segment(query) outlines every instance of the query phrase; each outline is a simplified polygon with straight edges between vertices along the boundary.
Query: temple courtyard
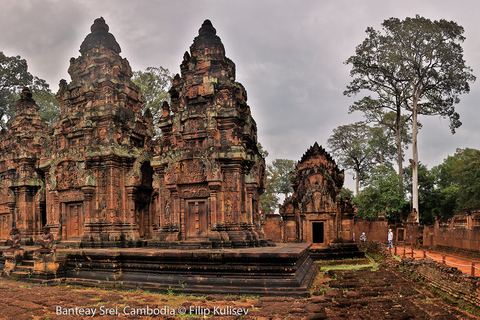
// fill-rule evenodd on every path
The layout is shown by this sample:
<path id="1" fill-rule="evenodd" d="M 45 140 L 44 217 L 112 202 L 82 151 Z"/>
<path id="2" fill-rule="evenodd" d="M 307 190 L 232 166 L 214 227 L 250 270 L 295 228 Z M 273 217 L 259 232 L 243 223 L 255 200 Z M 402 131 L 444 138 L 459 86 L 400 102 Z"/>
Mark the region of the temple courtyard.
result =
<path id="1" fill-rule="evenodd" d="M 338 261 L 333 263 L 319 262 L 323 269 L 317 274 L 311 289 L 311 296 L 307 298 L 246 296 L 242 295 L 191 295 L 168 290 L 164 293 L 154 293 L 138 289 L 124 290 L 109 288 L 108 283 L 104 286 L 97 287 L 73 286 L 69 285 L 47 286 L 5 279 L 0 279 L 0 319 L 88 319 L 92 316 L 103 319 L 151 319 L 155 318 L 170 319 L 186 318 L 193 319 L 201 319 L 207 317 L 222 319 L 478 319 L 479 310 L 434 289 L 408 273 L 408 259 L 401 261 L 384 251 L 371 255 L 369 259 L 361 259 Z"/>

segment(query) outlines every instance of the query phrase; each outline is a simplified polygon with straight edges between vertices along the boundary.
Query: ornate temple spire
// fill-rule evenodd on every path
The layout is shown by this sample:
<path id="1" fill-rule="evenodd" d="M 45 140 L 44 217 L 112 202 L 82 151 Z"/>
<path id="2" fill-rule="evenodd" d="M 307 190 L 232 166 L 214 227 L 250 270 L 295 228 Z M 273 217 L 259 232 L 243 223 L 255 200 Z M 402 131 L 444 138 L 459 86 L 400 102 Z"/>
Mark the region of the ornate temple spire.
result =
<path id="1" fill-rule="evenodd" d="M 220 38 L 216 34 L 216 30 L 210 21 L 206 19 L 199 30 L 199 35 L 195 38 L 193 43 L 190 48 L 191 56 L 196 57 L 203 60 L 221 60 L 225 59 L 225 50 Z"/>
<path id="2" fill-rule="evenodd" d="M 91 32 L 85 39 L 81 45 L 80 50 L 80 54 L 84 55 L 91 52 L 97 53 L 106 50 L 110 50 L 118 54 L 121 52 L 121 49 L 115 38 L 112 34 L 108 32 L 109 28 L 102 17 L 95 20 L 93 25 L 91 27 Z"/>

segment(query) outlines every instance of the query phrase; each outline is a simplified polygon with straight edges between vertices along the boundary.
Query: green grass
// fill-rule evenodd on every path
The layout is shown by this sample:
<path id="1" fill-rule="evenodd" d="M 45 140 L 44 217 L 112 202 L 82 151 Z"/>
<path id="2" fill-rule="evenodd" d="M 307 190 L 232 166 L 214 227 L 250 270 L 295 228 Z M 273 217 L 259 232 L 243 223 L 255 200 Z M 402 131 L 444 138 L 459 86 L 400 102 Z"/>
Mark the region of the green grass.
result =
<path id="1" fill-rule="evenodd" d="M 316 261 L 319 266 L 321 271 L 338 270 L 357 270 L 365 268 L 371 268 L 372 271 L 376 271 L 379 270 L 378 264 L 375 260 L 375 258 L 367 253 L 366 255 L 366 259 L 356 259 L 334 260 L 320 261 Z"/>

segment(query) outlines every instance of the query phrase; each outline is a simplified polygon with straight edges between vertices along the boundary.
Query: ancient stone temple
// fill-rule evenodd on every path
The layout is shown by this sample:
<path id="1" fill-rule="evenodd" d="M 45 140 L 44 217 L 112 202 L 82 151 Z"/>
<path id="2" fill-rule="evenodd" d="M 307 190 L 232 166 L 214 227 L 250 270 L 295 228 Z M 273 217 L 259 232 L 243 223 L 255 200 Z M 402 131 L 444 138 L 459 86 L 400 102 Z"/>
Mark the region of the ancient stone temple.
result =
<path id="1" fill-rule="evenodd" d="M 283 218 L 283 241 L 288 242 L 306 242 L 327 245 L 336 242 L 343 242 L 352 239 L 353 221 L 355 211 L 350 200 L 341 198 L 340 191 L 344 182 L 344 173 L 337 166 L 332 158 L 322 147 L 315 143 L 302 157 L 291 174 L 291 183 L 294 190 L 293 194 L 285 200 L 284 204 L 280 208 L 280 213 Z"/>
<path id="2" fill-rule="evenodd" d="M 271 245 L 264 234 L 259 198 L 265 187 L 265 163 L 257 147 L 257 129 L 248 107 L 246 90 L 235 79 L 235 64 L 225 56 L 225 49 L 210 21 L 204 22 L 180 66 L 180 75 L 175 76 L 170 93 L 172 105 L 165 104 L 158 125 L 162 132 L 161 138 L 153 140 L 154 127 L 151 111 L 141 111 L 144 100 L 139 89 L 131 80 L 132 72 L 127 60 L 120 56 L 120 47 L 102 18 L 95 20 L 90 33 L 80 46 L 80 57 L 70 60 L 71 83 L 61 79 L 57 97 L 62 112 L 50 128 L 38 114 L 38 107 L 27 88 L 22 94 L 7 132 L 0 132 L 0 236 L 6 246 L 0 259 L 0 274 L 45 283 L 50 282 L 131 289 L 139 287 L 159 291 L 172 291 L 188 293 L 308 296 L 317 268 L 305 243 Z"/>
<path id="3" fill-rule="evenodd" d="M 58 239 L 81 239 L 84 244 L 100 245 L 104 242 L 134 240 L 150 235 L 151 227 L 149 223 L 149 201 L 152 188 L 152 173 L 149 164 L 151 153 L 151 139 L 153 132 L 152 118 L 147 112 L 142 116 L 141 106 L 144 101 L 138 87 L 131 80 L 132 72 L 128 61 L 120 56 L 120 47 L 103 19 L 99 18 L 91 27 L 91 32 L 85 39 L 80 48 L 81 57 L 70 59 L 69 73 L 72 80 L 68 85 L 65 79 L 61 81 L 57 98 L 61 106 L 61 115 L 52 128 L 52 143 L 54 150 L 41 159 L 39 169 L 45 173 L 45 184 L 47 215 L 47 224 Z"/>
<path id="4" fill-rule="evenodd" d="M 246 91 L 235 79 L 235 64 L 225 56 L 225 49 L 212 24 L 206 19 L 181 65 L 181 75 L 176 76 L 170 92 L 172 104 L 164 104 L 163 116 L 158 124 L 163 133 L 160 141 L 152 140 L 154 129 L 150 110 L 142 112 L 143 97 L 138 87 L 131 81 L 132 71 L 128 61 L 120 56 L 121 49 L 102 17 L 95 20 L 90 33 L 80 46 L 80 57 L 70 59 L 69 73 L 72 81 L 61 80 L 56 97 L 60 104 L 60 116 L 50 128 L 38 114 L 38 107 L 27 88 L 16 106 L 16 117 L 9 122 L 9 132 L 2 132 L 0 140 L 0 235 L 4 240 L 12 227 L 18 227 L 24 243 L 31 243 L 40 237 L 43 225 L 49 227 L 57 242 L 66 242 L 89 247 L 116 246 L 183 246 L 187 248 L 257 246 L 266 244 L 259 207 L 259 195 L 265 190 L 264 161 L 257 148 L 257 130 L 248 105 Z"/>
<path id="5" fill-rule="evenodd" d="M 32 98 L 32 94 L 28 88 L 24 88 L 19 100 L 15 106 L 15 117 L 8 122 L 8 132 L 2 130 L 0 134 L 0 239 L 6 239 L 12 226 L 16 226 L 24 239 L 32 240 L 46 223 L 45 196 L 45 184 L 42 171 L 38 170 L 38 165 L 41 154 L 51 150 L 50 139 L 46 132 L 47 123 L 38 113 L 39 107 Z"/>
<path id="6" fill-rule="evenodd" d="M 235 80 L 235 64 L 225 56 L 225 49 L 210 21 L 206 19 L 190 48 L 190 53 L 186 52 L 181 65 L 181 76 L 176 74 L 170 93 L 172 102 L 170 107 L 165 103 L 159 126 L 163 133 L 161 151 L 152 161 L 155 172 L 156 209 L 159 229 L 156 235 L 160 243 L 182 241 L 184 245 L 191 241 L 193 245 L 204 242 L 204 246 L 244 246 L 259 245 L 265 241 L 261 225 L 259 196 L 265 188 L 264 161 L 257 148 L 257 128 L 246 102 L 247 96 L 244 87 Z"/>

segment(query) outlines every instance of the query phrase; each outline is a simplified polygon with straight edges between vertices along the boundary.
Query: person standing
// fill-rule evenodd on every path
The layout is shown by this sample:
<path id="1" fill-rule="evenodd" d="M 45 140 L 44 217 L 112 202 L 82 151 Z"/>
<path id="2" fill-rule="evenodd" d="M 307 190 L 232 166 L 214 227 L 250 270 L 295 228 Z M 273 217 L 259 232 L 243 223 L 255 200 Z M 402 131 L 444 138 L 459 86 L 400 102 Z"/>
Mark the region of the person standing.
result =
<path id="1" fill-rule="evenodd" d="M 388 249 L 393 249 L 393 234 L 392 229 L 389 229 L 388 236 L 388 243 L 389 241 Z"/>

